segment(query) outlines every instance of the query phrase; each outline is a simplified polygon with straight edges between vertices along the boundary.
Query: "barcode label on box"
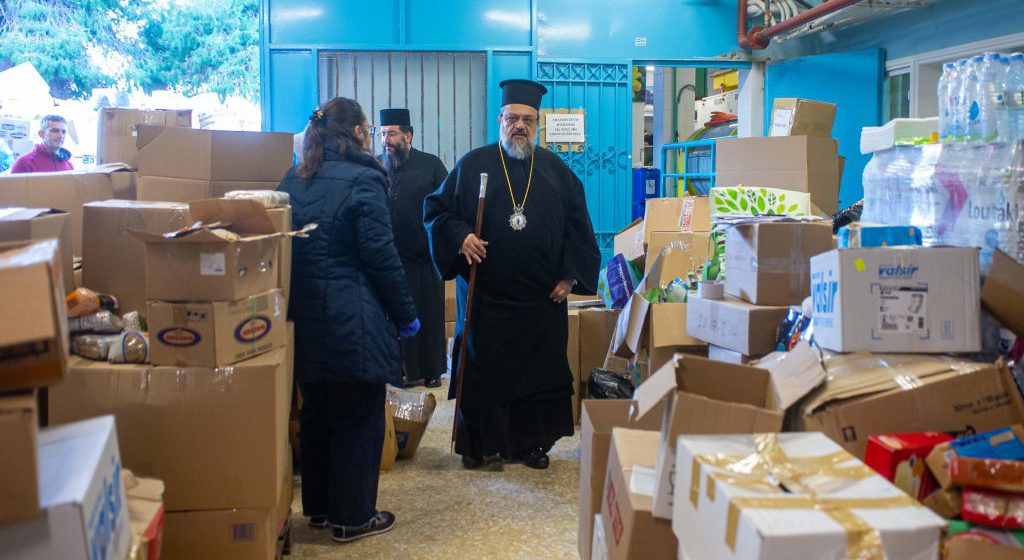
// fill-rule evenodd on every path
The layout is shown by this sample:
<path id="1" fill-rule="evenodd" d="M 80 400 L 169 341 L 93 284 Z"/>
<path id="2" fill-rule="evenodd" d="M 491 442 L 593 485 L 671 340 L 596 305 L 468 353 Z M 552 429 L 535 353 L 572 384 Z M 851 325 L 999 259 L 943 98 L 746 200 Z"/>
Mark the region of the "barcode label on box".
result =
<path id="1" fill-rule="evenodd" d="M 231 525 L 231 542 L 250 542 L 255 540 L 255 523 L 247 523 L 235 524 Z"/>
<path id="2" fill-rule="evenodd" d="M 225 253 L 201 253 L 200 258 L 200 274 L 204 276 L 222 276 L 226 275 L 226 258 Z"/>
<path id="3" fill-rule="evenodd" d="M 922 333 L 927 331 L 927 287 L 913 287 L 879 286 L 879 307 L 878 328 L 880 332 L 897 334 L 906 333 Z"/>

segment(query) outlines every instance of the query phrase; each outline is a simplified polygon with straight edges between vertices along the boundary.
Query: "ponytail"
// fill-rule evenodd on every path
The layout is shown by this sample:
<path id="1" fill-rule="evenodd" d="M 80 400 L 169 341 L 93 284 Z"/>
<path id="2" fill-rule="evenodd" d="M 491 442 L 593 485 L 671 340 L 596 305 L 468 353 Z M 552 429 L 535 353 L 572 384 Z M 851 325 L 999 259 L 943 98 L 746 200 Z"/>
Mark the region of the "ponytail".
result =
<path id="1" fill-rule="evenodd" d="M 323 164 L 325 148 L 336 148 L 338 153 L 344 155 L 354 152 L 364 153 L 363 142 L 354 132 L 355 128 L 362 125 L 367 121 L 359 103 L 349 98 L 335 97 L 313 112 L 305 130 L 302 149 L 303 159 L 297 169 L 299 176 L 307 183 L 313 179 L 320 170 Z"/>

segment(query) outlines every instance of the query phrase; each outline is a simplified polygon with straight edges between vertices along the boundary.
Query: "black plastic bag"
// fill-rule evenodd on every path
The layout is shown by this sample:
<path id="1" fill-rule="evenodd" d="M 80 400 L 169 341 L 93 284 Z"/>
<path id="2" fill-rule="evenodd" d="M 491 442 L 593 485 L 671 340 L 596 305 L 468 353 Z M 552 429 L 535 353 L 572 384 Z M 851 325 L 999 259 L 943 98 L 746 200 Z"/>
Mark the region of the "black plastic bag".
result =
<path id="1" fill-rule="evenodd" d="M 631 399 L 635 389 L 630 379 L 612 372 L 598 368 L 595 368 L 591 373 L 590 379 L 588 383 L 588 398 L 595 399 Z"/>
<path id="2" fill-rule="evenodd" d="M 863 210 L 863 199 L 852 205 L 835 213 L 832 217 L 833 227 L 833 234 L 837 233 L 841 228 L 852 223 L 860 221 Z"/>

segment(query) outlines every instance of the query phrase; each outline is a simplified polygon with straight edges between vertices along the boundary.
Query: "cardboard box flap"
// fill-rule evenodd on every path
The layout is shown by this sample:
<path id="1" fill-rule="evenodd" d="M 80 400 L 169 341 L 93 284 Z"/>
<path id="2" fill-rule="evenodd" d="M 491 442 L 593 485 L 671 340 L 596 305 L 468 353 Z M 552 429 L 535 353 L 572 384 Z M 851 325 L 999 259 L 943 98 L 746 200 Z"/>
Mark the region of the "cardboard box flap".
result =
<path id="1" fill-rule="evenodd" d="M 908 354 L 874 354 L 862 353 L 830 356 L 824 363 L 828 376 L 826 384 L 816 390 L 802 406 L 805 414 L 809 414 L 833 402 L 868 396 L 894 390 L 910 390 L 951 377 L 970 373 L 992 367 L 988 364 L 958 360 L 952 357 Z"/>
<path id="2" fill-rule="evenodd" d="M 1005 327 L 1020 337 L 1024 337 L 1024 265 L 997 249 L 993 254 L 992 262 L 981 293 L 981 302 L 983 307 Z"/>
<path id="3" fill-rule="evenodd" d="M 20 244 L 0 249 L 0 268 L 11 268 L 33 266 L 43 263 L 51 263 L 54 254 L 58 252 L 58 242 L 55 238 L 42 241 Z"/>
<path id="4" fill-rule="evenodd" d="M 124 163 L 115 162 L 99 165 L 98 165 L 89 170 L 89 172 L 109 174 L 115 172 L 132 171 L 132 167 Z"/>
<path id="5" fill-rule="evenodd" d="M 613 354 L 623 358 L 631 358 L 639 349 L 645 327 L 647 323 L 646 318 L 651 304 L 638 292 L 634 292 L 626 306 L 619 315 L 612 344 Z"/>
<path id="6" fill-rule="evenodd" d="M 639 225 L 643 224 L 644 220 L 643 218 L 636 218 L 636 219 L 616 233 L 616 235 L 622 234 Z"/>
<path id="7" fill-rule="evenodd" d="M 688 354 L 678 354 L 676 358 L 681 371 L 679 387 L 682 391 L 703 396 L 719 401 L 746 404 L 762 408 L 776 409 L 771 384 L 770 373 L 764 369 L 748 366 L 720 362 Z"/>
<path id="8" fill-rule="evenodd" d="M 193 220 L 205 223 L 219 222 L 231 225 L 227 228 L 239 234 L 272 234 L 278 232 L 264 205 L 255 200 L 239 199 L 222 199 L 218 198 L 193 201 L 188 204 Z"/>
<path id="9" fill-rule="evenodd" d="M 55 214 L 67 214 L 61 210 L 46 208 L 6 207 L 8 208 L 0 208 L 0 221 L 14 221 L 31 220 L 41 216 Z"/>
<path id="10" fill-rule="evenodd" d="M 678 384 L 676 375 L 679 362 L 682 358 L 682 354 L 678 354 L 638 387 L 634 394 L 635 403 L 631 412 L 631 417 L 638 421 L 647 418 L 652 411 L 657 410 L 663 411 L 663 407 L 657 407 L 671 394 L 676 390 Z"/>

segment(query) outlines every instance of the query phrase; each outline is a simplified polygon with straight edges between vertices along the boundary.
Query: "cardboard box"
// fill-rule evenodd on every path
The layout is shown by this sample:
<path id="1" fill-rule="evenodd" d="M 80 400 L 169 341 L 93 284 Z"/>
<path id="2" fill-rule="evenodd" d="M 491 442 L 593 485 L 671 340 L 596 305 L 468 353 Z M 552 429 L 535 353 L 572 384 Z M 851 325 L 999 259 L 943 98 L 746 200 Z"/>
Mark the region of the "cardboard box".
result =
<path id="1" fill-rule="evenodd" d="M 123 108 L 101 108 L 99 114 L 97 152 L 97 163 L 102 164 L 120 162 L 133 168 L 137 167 L 138 151 L 136 146 L 137 126 L 143 124 L 164 126 L 191 127 L 192 117 L 192 110 L 146 110 Z"/>
<path id="2" fill-rule="evenodd" d="M 754 358 L 741 353 L 714 345 L 708 345 L 708 358 L 715 361 L 719 361 L 732 364 L 745 365 L 750 363 Z"/>
<path id="3" fill-rule="evenodd" d="M 633 400 L 603 400 L 587 399 L 582 401 L 582 408 L 580 428 L 579 530 L 578 541 L 580 557 L 585 560 L 591 558 L 592 533 L 594 516 L 600 514 L 602 493 L 606 482 L 606 475 L 613 428 L 624 427 L 640 430 L 658 430 L 661 424 L 661 415 L 656 411 L 643 418 L 634 420 L 630 418 L 630 408 L 633 404 Z M 658 410 L 663 411 L 665 406 L 661 404 Z"/>
<path id="4" fill-rule="evenodd" d="M 150 335 L 150 362 L 156 366 L 213 367 L 230 365 L 284 346 L 286 342 L 286 300 L 279 288 L 268 292 L 233 302 L 204 302 L 176 303 L 151 301 L 146 308 Z"/>
<path id="5" fill-rule="evenodd" d="M 930 430 L 952 433 L 989 430 L 1024 421 L 1024 405 L 1009 370 L 990 364 L 966 362 L 939 356 L 859 353 L 832 357 L 825 362 L 830 379 L 800 404 L 791 429 L 821 431 L 858 457 L 864 457 L 868 437 L 872 435 Z"/>
<path id="6" fill-rule="evenodd" d="M 875 435 L 869 436 L 864 463 L 912 497 L 922 502 L 935 491 L 938 485 L 925 463 L 925 458 L 936 445 L 954 439 L 947 434 L 938 432 L 922 432 L 918 433 Z"/>
<path id="7" fill-rule="evenodd" d="M 981 293 L 981 302 L 983 307 L 1005 327 L 1013 332 L 1019 337 L 1024 337 L 1024 266 L 1001 251 L 997 249 L 993 255 L 992 262 Z"/>
<path id="8" fill-rule="evenodd" d="M 662 422 L 655 471 L 655 479 L 652 508 L 655 516 L 667 519 L 672 519 L 677 467 L 675 443 L 680 434 L 702 434 L 767 433 L 781 431 L 783 423 L 783 413 L 779 411 L 770 374 L 767 370 L 745 366 L 729 365 L 690 355 L 676 354 L 673 358 L 637 389 L 635 396 L 637 404 L 636 413 L 638 418 L 649 417 L 658 404 L 664 401 L 666 410 Z"/>
<path id="9" fill-rule="evenodd" d="M 215 181 L 139 175 L 137 182 L 137 199 L 145 201 L 156 201 L 186 203 L 198 200 L 223 197 L 229 192 L 237 190 L 276 190 L 280 184 L 280 179 L 271 181 Z"/>
<path id="10" fill-rule="evenodd" d="M 59 209 L 70 214 L 73 255 L 82 255 L 83 214 L 82 207 L 89 202 L 115 198 L 116 191 L 122 191 L 126 188 L 124 184 L 133 181 L 132 174 L 124 170 L 123 166 L 113 165 L 93 170 L 52 173 L 37 173 L 6 175 L 0 175 L 0 206 L 15 206 Z"/>
<path id="11" fill-rule="evenodd" d="M 960 517 L 962 506 L 962 496 L 959 489 L 939 489 L 924 499 L 921 503 L 944 519 L 956 519 Z"/>
<path id="12" fill-rule="evenodd" d="M 114 417 L 104 416 L 85 421 L 41 430 L 39 434 L 39 493 L 44 515 L 19 524 L 0 526 L 0 550 L 4 551 L 4 560 L 26 560 L 51 559 L 72 560 L 121 559 L 126 557 L 131 543 L 131 531 L 125 495 L 121 476 L 122 470 Z"/>
<path id="13" fill-rule="evenodd" d="M 603 368 L 608 352 L 608 348 L 616 329 L 616 323 L 621 311 L 601 308 L 592 308 L 579 310 L 580 324 L 580 364 L 581 382 L 589 382 L 591 371 L 596 368 Z"/>
<path id="14" fill-rule="evenodd" d="M 645 273 L 649 273 L 655 266 L 656 261 L 660 258 L 663 262 L 656 280 L 660 286 L 676 278 L 685 278 L 688 273 L 700 271 L 706 260 L 710 242 L 710 234 L 702 232 L 689 233 L 667 232 L 653 232 L 648 247 L 648 256 L 645 265 Z M 669 253 L 662 254 L 671 244 L 673 253 L 679 253 L 670 257 Z"/>
<path id="15" fill-rule="evenodd" d="M 124 477 L 132 540 L 128 560 L 159 560 L 163 538 L 165 513 L 163 503 L 164 483 L 158 479 L 138 478 L 128 471 L 124 471 Z"/>
<path id="16" fill-rule="evenodd" d="M 618 317 L 610 347 L 610 353 L 620 358 L 631 359 L 641 351 L 648 327 L 647 317 L 651 303 L 641 295 L 642 291 L 636 291 L 631 296 L 625 307 L 621 311 Z"/>
<path id="17" fill-rule="evenodd" d="M 943 545 L 942 560 L 1024 560 L 1024 553 L 1021 549 L 978 538 L 973 538 L 969 535 L 965 535 L 966 538 L 947 538 Z"/>
<path id="18" fill-rule="evenodd" d="M 710 195 L 713 217 L 727 216 L 756 217 L 764 215 L 798 217 L 817 215 L 809 193 L 781 189 L 739 185 L 735 186 L 722 186 L 711 188 Z"/>
<path id="19" fill-rule="evenodd" d="M 188 205 L 173 203 L 108 200 L 86 204 L 84 208 L 83 275 L 83 284 L 96 292 L 111 294 L 118 298 L 120 314 L 132 311 L 146 312 L 145 277 L 145 244 L 129 232 L 136 231 L 159 234 L 184 228 L 191 223 Z"/>
<path id="20" fill-rule="evenodd" d="M 436 407 L 436 399 L 432 393 L 420 391 L 409 391 L 388 387 L 388 400 L 392 414 L 399 459 L 409 459 L 413 458 L 419 446 L 428 424 Z"/>
<path id="21" fill-rule="evenodd" d="M 138 170 L 140 177 L 164 177 L 199 181 L 249 183 L 254 182 L 270 182 L 279 183 L 293 162 L 293 136 L 287 133 L 201 130 L 196 129 L 156 126 L 140 124 L 137 128 Z"/>
<path id="22" fill-rule="evenodd" d="M 60 258 L 65 294 L 74 290 L 73 255 L 73 246 L 69 213 L 57 210 L 40 208 L 0 207 L 0 242 L 13 242 L 38 241 L 55 237 L 59 242 Z"/>
<path id="23" fill-rule="evenodd" d="M 960 486 L 968 486 L 1013 492 L 1024 492 L 1024 427 L 1016 425 L 964 437 L 937 446 L 927 455 L 927 463 L 942 487 L 948 489 Z"/>
<path id="24" fill-rule="evenodd" d="M 789 136 L 784 137 L 736 138 L 725 139 L 716 143 L 715 184 L 720 187 L 742 185 L 773 188 L 810 193 L 812 202 L 829 215 L 837 210 L 840 181 L 840 167 L 836 142 L 830 139 L 812 136 Z"/>
<path id="25" fill-rule="evenodd" d="M 647 329 L 648 335 L 646 343 L 648 354 L 648 372 L 653 373 L 669 362 L 677 351 L 690 351 L 701 352 L 707 347 L 707 343 L 686 334 L 686 327 L 687 303 L 656 303 L 649 306 L 647 319 L 648 323 Z"/>
<path id="26" fill-rule="evenodd" d="M 445 322 L 445 335 L 446 339 L 454 338 L 455 334 L 455 330 L 456 322 Z"/>
<path id="27" fill-rule="evenodd" d="M 688 489 L 690 499 L 676 500 L 672 525 L 687 558 L 706 560 L 733 559 L 791 560 L 797 558 L 937 558 L 944 520 L 922 506 L 819 433 L 789 433 L 776 435 L 681 436 L 676 443 L 679 487 Z M 785 483 L 772 476 L 773 468 L 795 473 Z M 834 470 L 815 468 L 828 458 Z M 801 465 L 815 474 L 803 475 Z"/>
<path id="28" fill-rule="evenodd" d="M 384 437 L 381 455 L 380 472 L 389 472 L 397 459 L 398 449 L 397 439 L 393 414 L 389 404 L 386 400 L 384 404 L 385 412 L 385 426 Z"/>
<path id="29" fill-rule="evenodd" d="M 832 250 L 832 230 L 830 222 L 762 222 L 738 225 L 729 229 L 726 236 L 725 265 L 727 272 L 725 283 L 726 293 L 757 305 L 798 305 L 810 295 L 810 257 Z"/>
<path id="30" fill-rule="evenodd" d="M 292 261 L 292 237 L 283 235 L 280 240 L 278 250 L 279 279 L 277 287 L 281 289 L 285 299 L 286 308 L 290 292 Z M 285 234 L 293 231 L 292 216 L 292 209 L 289 205 L 284 207 L 267 208 L 267 213 L 278 233 Z"/>
<path id="31" fill-rule="evenodd" d="M 834 250 L 811 258 L 811 285 L 813 300 L 815 341 L 823 348 L 838 352 L 862 351 L 924 353 L 971 352 L 981 350 L 978 249 L 971 247 L 941 247 L 923 248 L 892 247 L 882 248 Z"/>
<path id="32" fill-rule="evenodd" d="M 0 396 L 0 451 L 5 459 L 0 464 L 0 525 L 15 523 L 40 517 L 39 485 L 37 446 L 37 428 L 38 424 L 37 399 L 33 391 L 25 394 Z"/>
<path id="33" fill-rule="evenodd" d="M 669 521 L 654 517 L 652 513 L 651 479 L 660 435 L 656 432 L 613 427 L 601 512 L 601 518 L 610 560 L 645 559 L 676 559 L 678 544 Z"/>
<path id="34" fill-rule="evenodd" d="M 710 204 L 707 197 L 667 197 L 648 199 L 646 203 L 644 223 L 644 245 L 649 244 L 652 232 L 711 232 Z"/>
<path id="35" fill-rule="evenodd" d="M 457 314 L 457 305 L 456 284 L 455 280 L 445 281 L 445 299 L 444 303 L 445 317 L 445 322 L 455 322 Z"/>
<path id="36" fill-rule="evenodd" d="M 0 321 L 0 390 L 8 390 L 44 386 L 64 379 L 68 356 L 68 332 L 58 240 L 51 239 L 34 243 L 0 244 L 0 284 L 10 296 L 0 299 L 0 316 L 9 320 Z"/>
<path id="37" fill-rule="evenodd" d="M 130 232 L 146 244 L 146 294 L 148 300 L 181 301 L 234 301 L 271 290 L 279 283 L 278 245 L 281 237 L 265 208 L 254 200 L 209 199 L 190 203 L 190 212 L 193 219 L 203 224 L 171 238 L 143 231 Z M 231 232 L 209 228 L 205 224 L 230 223 Z"/>
<path id="38" fill-rule="evenodd" d="M 769 136 L 775 137 L 784 136 L 812 136 L 826 138 L 831 138 L 836 109 L 836 104 L 796 98 L 776 98 L 774 101 Z"/>
<path id="39" fill-rule="evenodd" d="M 613 241 L 613 254 L 622 254 L 626 260 L 635 264 L 643 261 L 645 257 L 644 236 L 645 227 L 643 218 L 637 218 L 628 226 L 615 235 Z"/>
<path id="40" fill-rule="evenodd" d="M 568 312 L 568 334 L 566 351 L 569 364 L 573 377 L 573 388 L 574 392 L 572 402 L 574 423 L 578 423 L 580 419 L 580 412 L 581 390 L 582 382 L 580 368 L 580 322 L 579 311 L 571 309 Z"/>
<path id="41" fill-rule="evenodd" d="M 766 354 L 773 351 L 775 347 L 778 326 L 788 313 L 788 306 L 758 306 L 728 296 L 720 300 L 710 300 L 690 295 L 687 307 L 687 334 L 693 337 L 724 348 L 749 356 Z"/>
<path id="42" fill-rule="evenodd" d="M 167 512 L 165 519 L 165 532 L 161 557 L 167 560 L 205 559 L 230 560 L 274 560 L 277 540 L 275 512 L 274 508 L 252 509 L 233 509 L 196 511 Z"/>
<path id="43" fill-rule="evenodd" d="M 116 414 L 124 464 L 139 475 L 158 478 L 166 483 L 165 503 L 168 511 L 232 508 L 274 508 L 286 469 L 288 435 L 287 429 L 292 383 L 285 361 L 287 349 L 280 349 L 224 369 L 114 365 L 75 359 L 69 368 L 68 381 L 49 391 L 50 422 L 61 423 L 106 413 Z"/>

